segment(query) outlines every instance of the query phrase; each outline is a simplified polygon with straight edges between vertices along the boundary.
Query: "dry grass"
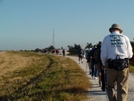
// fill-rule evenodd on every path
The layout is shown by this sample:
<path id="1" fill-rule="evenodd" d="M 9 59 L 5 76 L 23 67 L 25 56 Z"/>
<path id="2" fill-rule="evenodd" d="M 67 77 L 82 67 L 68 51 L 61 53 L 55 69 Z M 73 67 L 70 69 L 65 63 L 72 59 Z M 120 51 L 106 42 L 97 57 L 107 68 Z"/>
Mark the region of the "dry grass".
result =
<path id="1" fill-rule="evenodd" d="M 79 67 L 77 63 L 68 58 L 63 57 L 59 57 L 52 55 L 47 55 L 34 53 L 16 52 L 1 52 L 0 55 L 1 56 L 0 63 L 0 92 L 0 101 L 80 101 L 83 99 L 87 99 L 85 92 L 89 87 L 91 85 L 83 70 Z"/>
<path id="2" fill-rule="evenodd" d="M 130 65 L 129 68 L 129 72 L 133 74 L 134 74 L 134 66 L 132 65 Z"/>

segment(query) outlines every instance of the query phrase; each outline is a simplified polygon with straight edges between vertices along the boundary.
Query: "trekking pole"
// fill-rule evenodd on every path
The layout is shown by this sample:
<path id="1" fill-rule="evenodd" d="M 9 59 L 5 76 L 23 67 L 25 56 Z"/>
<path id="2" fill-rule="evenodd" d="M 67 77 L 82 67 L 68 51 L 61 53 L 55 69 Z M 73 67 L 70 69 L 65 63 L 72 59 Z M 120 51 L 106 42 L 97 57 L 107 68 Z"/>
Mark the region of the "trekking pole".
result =
<path id="1" fill-rule="evenodd" d="M 109 101 L 107 89 L 106 90 L 106 101 Z"/>
<path id="2" fill-rule="evenodd" d="M 107 82 L 106 79 L 106 70 L 104 70 L 104 73 L 105 85 L 106 97 L 106 101 L 109 101 L 108 96 L 107 88 L 106 83 Z"/>

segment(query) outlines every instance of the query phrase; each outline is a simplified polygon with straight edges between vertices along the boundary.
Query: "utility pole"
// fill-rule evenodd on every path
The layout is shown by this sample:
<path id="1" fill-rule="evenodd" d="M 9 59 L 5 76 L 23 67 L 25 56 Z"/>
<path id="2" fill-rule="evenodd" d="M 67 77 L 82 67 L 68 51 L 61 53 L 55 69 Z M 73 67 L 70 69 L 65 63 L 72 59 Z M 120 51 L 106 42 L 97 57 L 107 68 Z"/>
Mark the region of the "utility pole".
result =
<path id="1" fill-rule="evenodd" d="M 53 28 L 53 32 L 52 43 L 53 48 L 54 46 L 54 30 Z"/>

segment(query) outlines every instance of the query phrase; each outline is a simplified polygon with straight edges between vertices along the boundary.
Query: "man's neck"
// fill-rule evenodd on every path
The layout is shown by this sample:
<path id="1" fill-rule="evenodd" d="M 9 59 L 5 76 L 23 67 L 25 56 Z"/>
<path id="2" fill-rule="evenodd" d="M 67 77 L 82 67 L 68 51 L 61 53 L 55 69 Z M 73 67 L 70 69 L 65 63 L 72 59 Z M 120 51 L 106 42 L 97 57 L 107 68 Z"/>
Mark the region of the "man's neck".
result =
<path id="1" fill-rule="evenodd" d="M 116 30 L 117 31 L 113 31 L 112 33 L 116 33 L 120 34 L 120 31 Z"/>

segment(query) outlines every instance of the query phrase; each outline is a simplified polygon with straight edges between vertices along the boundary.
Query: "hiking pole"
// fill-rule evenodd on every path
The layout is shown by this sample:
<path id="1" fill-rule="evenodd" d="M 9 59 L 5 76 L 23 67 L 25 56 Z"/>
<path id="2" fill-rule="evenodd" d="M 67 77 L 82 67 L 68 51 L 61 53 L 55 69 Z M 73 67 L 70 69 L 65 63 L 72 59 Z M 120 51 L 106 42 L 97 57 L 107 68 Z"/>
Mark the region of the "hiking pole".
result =
<path id="1" fill-rule="evenodd" d="M 104 70 L 104 73 L 105 85 L 106 97 L 106 101 L 109 101 L 108 96 L 107 88 L 106 81 L 107 83 L 106 78 L 106 70 Z"/>

